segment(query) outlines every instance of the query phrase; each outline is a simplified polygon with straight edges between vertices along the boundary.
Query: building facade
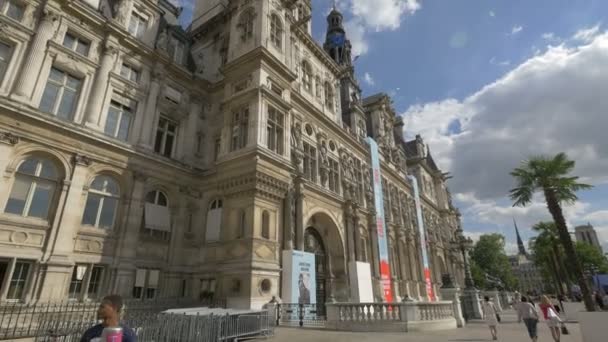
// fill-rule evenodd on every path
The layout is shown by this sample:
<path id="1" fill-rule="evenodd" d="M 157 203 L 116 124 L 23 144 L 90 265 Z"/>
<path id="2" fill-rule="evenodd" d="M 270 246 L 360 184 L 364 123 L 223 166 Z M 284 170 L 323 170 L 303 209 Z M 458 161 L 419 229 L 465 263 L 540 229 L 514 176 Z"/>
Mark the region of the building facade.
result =
<path id="1" fill-rule="evenodd" d="M 351 61 L 351 48 L 338 10 L 329 14 L 327 41 L 322 48 L 311 37 L 309 0 L 201 0 L 196 4 L 194 23 L 185 31 L 177 24 L 181 10 L 164 0 L 47 0 L 6 0 L 0 16 L 0 169 L 4 171 L 0 184 L 0 301 L 91 300 L 111 291 L 129 298 L 224 298 L 233 307 L 257 307 L 281 294 L 282 250 L 297 250 L 315 253 L 317 302 L 352 300 L 348 262 L 369 262 L 375 299 L 382 298 L 369 146 L 364 140 L 371 136 L 380 145 L 381 177 L 391 271 L 390 285 L 397 298 L 427 299 L 421 250 L 428 249 L 432 286 L 439 288 L 442 274 L 451 274 L 463 284 L 462 259 L 449 245 L 461 223 L 458 211 L 452 206 L 444 175 L 436 166 L 421 137 L 407 143 L 403 138 L 404 126 L 385 94 L 362 98 Z M 420 242 L 412 185 L 405 177 L 415 175 L 421 190 L 420 198 L 427 245 Z"/>
<path id="2" fill-rule="evenodd" d="M 592 225 L 589 222 L 587 225 L 583 225 L 575 227 L 575 235 L 576 241 L 580 241 L 590 245 L 596 248 L 603 254 L 603 249 L 598 237 L 597 233 Z"/>
<path id="3" fill-rule="evenodd" d="M 518 248 L 518 254 L 509 257 L 513 273 L 518 280 L 518 287 L 522 294 L 539 295 L 545 292 L 545 287 L 541 272 L 526 251 L 525 246 L 519 232 L 517 225 L 514 220 L 514 223 Z"/>

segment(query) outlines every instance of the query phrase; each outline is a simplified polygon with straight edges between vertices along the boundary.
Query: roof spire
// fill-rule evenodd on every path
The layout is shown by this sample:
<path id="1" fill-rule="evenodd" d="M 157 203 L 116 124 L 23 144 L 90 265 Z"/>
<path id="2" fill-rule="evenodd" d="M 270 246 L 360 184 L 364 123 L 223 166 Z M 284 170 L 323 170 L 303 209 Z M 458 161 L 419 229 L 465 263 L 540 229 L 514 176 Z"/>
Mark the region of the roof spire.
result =
<path id="1" fill-rule="evenodd" d="M 516 222 L 514 218 L 513 219 L 514 225 L 516 233 L 518 249 L 520 255 L 527 255 L 523 241 L 521 238 Z"/>

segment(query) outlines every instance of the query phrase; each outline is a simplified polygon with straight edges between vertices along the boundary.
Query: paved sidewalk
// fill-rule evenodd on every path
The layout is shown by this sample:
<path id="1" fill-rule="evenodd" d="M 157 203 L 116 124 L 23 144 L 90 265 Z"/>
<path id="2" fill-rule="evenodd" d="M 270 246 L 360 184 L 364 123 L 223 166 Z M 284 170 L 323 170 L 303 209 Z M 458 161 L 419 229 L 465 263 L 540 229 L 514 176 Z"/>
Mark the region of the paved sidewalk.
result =
<path id="1" fill-rule="evenodd" d="M 461 329 L 421 333 L 357 333 L 293 328 L 278 328 L 272 341 L 305 342 L 350 342 L 354 341 L 369 342 L 401 342 L 405 341 L 426 342 L 446 342 L 491 341 L 491 335 L 486 325 L 482 323 L 472 323 Z M 524 324 L 517 324 L 515 313 L 511 311 L 507 311 L 502 314 L 503 322 L 498 328 L 498 340 L 505 342 L 524 342 L 531 341 L 528 336 Z M 562 337 L 561 342 L 582 342 L 578 324 L 567 324 L 570 334 Z M 553 342 L 552 337 L 545 323 L 541 321 L 539 325 L 539 342 Z"/>

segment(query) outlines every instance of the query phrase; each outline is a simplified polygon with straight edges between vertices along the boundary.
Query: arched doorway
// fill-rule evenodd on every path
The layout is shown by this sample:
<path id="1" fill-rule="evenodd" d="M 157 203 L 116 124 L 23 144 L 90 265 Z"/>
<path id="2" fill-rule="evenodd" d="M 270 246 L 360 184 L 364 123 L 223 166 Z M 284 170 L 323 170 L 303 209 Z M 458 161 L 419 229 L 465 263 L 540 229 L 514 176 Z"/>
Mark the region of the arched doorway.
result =
<path id="1" fill-rule="evenodd" d="M 327 259 L 326 250 L 321 237 L 315 228 L 311 227 L 308 227 L 305 232 L 304 248 L 306 252 L 313 253 L 315 256 L 316 296 L 317 308 L 323 308 L 326 301 L 326 282 L 328 274 L 327 269 Z"/>

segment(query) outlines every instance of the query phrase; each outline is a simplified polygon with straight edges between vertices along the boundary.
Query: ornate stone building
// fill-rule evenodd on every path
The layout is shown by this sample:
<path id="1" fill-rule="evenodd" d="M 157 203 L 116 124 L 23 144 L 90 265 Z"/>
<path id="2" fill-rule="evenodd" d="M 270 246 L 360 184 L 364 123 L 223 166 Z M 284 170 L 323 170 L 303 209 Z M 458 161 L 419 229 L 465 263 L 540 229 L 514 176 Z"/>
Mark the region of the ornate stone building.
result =
<path id="1" fill-rule="evenodd" d="M 460 223 L 458 211 L 452 206 L 445 179 L 420 137 L 408 142 L 403 140 L 404 125 L 385 94 L 362 98 L 351 61 L 351 46 L 342 25 L 342 15 L 334 9 L 328 17 L 327 40 L 322 48 L 311 38 L 310 0 L 202 0 L 197 3 L 193 24 L 185 31 L 177 23 L 181 10 L 165 0 L 5 0 L 0 11 L 0 183 L 0 300 L 91 300 L 111 291 L 132 298 L 203 297 L 225 298 L 232 307 L 256 307 L 281 294 L 281 251 L 295 249 L 316 253 L 317 303 L 329 300 L 349 301 L 352 297 L 347 262 L 362 261 L 371 263 L 375 298 L 381 297 L 369 148 L 364 139 L 372 136 L 380 146 L 381 172 L 392 277 L 391 285 L 398 300 L 405 295 L 422 300 L 426 297 L 421 251 L 428 247 L 433 286 L 438 287 L 443 273 L 450 273 L 462 284 L 462 258 L 449 245 Z M 423 217 L 427 235 L 427 247 L 420 244 L 412 186 L 405 175 L 415 175 L 420 185 Z"/>
<path id="2" fill-rule="evenodd" d="M 514 223 L 518 248 L 518 254 L 509 257 L 514 276 L 518 279 L 518 284 L 519 290 L 524 294 L 539 295 L 545 292 L 545 287 L 541 271 L 531 259 L 526 251 L 523 241 L 521 238 L 517 225 L 514 219 Z"/>

